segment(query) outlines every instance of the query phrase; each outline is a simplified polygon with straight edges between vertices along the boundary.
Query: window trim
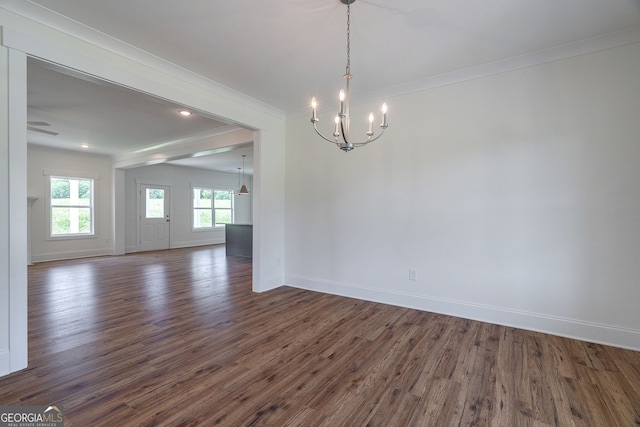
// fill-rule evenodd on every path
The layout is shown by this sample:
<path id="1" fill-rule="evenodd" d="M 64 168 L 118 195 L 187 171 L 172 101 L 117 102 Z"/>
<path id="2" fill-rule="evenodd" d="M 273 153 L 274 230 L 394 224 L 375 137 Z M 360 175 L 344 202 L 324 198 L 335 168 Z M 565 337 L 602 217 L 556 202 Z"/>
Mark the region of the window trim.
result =
<path id="1" fill-rule="evenodd" d="M 96 230 L 97 210 L 95 204 L 95 196 L 96 182 L 99 178 L 94 175 L 79 173 L 77 174 L 63 173 L 44 170 L 46 185 L 45 184 L 46 192 L 46 235 L 45 240 L 51 241 L 64 240 L 89 239 L 93 239 L 97 238 Z M 84 205 L 73 206 L 69 205 L 63 207 L 68 207 L 89 208 L 91 222 L 90 220 L 91 229 L 90 233 L 74 233 L 53 235 L 52 224 L 52 209 L 60 205 L 53 204 L 51 196 L 51 179 L 64 179 L 90 181 L 91 188 L 90 193 L 90 203 L 88 206 Z"/>
<path id="2" fill-rule="evenodd" d="M 215 199 L 213 196 L 214 191 L 224 191 L 229 193 L 231 197 L 231 208 L 217 208 L 221 210 L 231 210 L 231 224 L 235 223 L 235 211 L 233 191 L 226 188 L 222 188 L 211 186 L 191 185 L 191 195 L 190 199 L 191 207 L 191 228 L 192 232 L 204 232 L 224 229 L 224 225 L 216 225 L 215 218 L 215 213 L 216 209 L 215 204 Z M 208 190 L 212 191 L 211 208 L 200 208 L 194 206 L 194 190 Z M 195 210 L 205 210 L 207 209 L 212 211 L 212 227 L 195 227 Z"/>

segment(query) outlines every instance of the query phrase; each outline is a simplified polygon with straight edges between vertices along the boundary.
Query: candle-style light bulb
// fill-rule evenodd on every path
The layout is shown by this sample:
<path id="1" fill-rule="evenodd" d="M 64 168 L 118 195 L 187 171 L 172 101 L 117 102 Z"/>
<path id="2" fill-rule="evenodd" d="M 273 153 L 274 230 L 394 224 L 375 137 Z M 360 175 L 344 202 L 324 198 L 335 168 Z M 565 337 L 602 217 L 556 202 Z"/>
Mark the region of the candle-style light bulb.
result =
<path id="1" fill-rule="evenodd" d="M 337 138 L 340 134 L 339 132 L 340 116 L 338 115 L 336 115 L 335 120 L 335 128 L 333 136 Z"/>
<path id="2" fill-rule="evenodd" d="M 374 119 L 373 113 L 370 113 L 368 118 L 369 124 L 367 135 L 370 136 L 372 136 L 373 135 L 372 126 Z"/>
<path id="3" fill-rule="evenodd" d="M 312 116 L 311 120 L 314 124 L 315 123 L 318 121 L 317 116 L 317 102 L 315 97 L 312 97 L 311 103 L 312 109 Z"/>
<path id="4" fill-rule="evenodd" d="M 387 123 L 387 104 L 385 103 L 383 103 L 382 108 L 381 107 L 383 117 L 382 118 L 382 122 L 381 127 L 385 128 L 388 126 Z"/>
<path id="5" fill-rule="evenodd" d="M 345 94 L 344 90 L 341 89 L 339 93 L 340 107 L 340 115 L 344 115 L 344 108 Z"/>

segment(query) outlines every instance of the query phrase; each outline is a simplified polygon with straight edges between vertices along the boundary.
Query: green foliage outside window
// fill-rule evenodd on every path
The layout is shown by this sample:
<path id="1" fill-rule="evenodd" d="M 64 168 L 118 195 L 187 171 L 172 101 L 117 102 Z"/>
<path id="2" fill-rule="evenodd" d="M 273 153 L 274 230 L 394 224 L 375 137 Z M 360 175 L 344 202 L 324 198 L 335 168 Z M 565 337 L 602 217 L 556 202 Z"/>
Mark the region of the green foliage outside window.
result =
<path id="1" fill-rule="evenodd" d="M 69 178 L 51 178 L 51 199 L 70 199 L 71 196 L 70 192 L 71 187 Z M 79 199 L 89 199 L 90 197 L 91 184 L 89 180 L 72 180 L 78 182 L 78 195 L 77 193 Z"/>
<path id="2" fill-rule="evenodd" d="M 148 198 L 151 199 L 164 199 L 164 190 L 162 189 L 148 189 Z"/>
<path id="3" fill-rule="evenodd" d="M 212 198 L 212 191 L 209 189 L 199 189 L 200 193 L 200 199 L 205 200 L 211 200 Z"/>
<path id="4" fill-rule="evenodd" d="M 60 235 L 75 234 L 77 233 L 72 233 L 71 218 L 73 211 L 76 211 L 77 215 L 77 222 L 78 226 L 77 231 L 78 234 L 91 234 L 91 227 L 90 208 L 85 208 L 54 207 L 52 210 L 52 214 L 51 235 Z"/>
<path id="5" fill-rule="evenodd" d="M 229 191 L 222 191 L 216 190 L 214 191 L 215 195 L 215 200 L 231 200 L 231 195 Z"/>

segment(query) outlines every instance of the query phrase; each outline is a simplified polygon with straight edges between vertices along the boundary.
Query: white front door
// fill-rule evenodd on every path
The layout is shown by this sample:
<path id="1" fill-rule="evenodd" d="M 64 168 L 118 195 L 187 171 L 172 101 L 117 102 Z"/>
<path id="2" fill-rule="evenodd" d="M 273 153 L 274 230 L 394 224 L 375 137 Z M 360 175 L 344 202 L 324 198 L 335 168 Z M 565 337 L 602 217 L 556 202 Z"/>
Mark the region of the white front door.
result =
<path id="1" fill-rule="evenodd" d="M 139 194 L 140 208 L 139 246 L 141 251 L 169 249 L 170 245 L 170 187 L 158 185 L 141 185 L 141 189 Z"/>

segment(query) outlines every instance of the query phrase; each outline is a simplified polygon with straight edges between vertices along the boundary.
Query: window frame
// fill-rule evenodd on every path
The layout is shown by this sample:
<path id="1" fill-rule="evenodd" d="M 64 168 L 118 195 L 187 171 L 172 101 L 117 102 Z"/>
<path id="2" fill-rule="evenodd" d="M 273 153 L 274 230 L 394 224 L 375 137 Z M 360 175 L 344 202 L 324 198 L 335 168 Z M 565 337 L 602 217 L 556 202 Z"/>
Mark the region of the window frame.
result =
<path id="1" fill-rule="evenodd" d="M 225 224 L 216 225 L 216 211 L 219 210 L 230 211 L 231 215 L 231 224 L 235 223 L 235 206 L 233 194 L 233 191 L 225 188 L 218 188 L 209 186 L 193 185 L 191 187 L 191 213 L 192 231 L 196 232 L 218 230 L 224 228 Z M 210 207 L 195 207 L 195 190 L 209 190 L 212 194 Z M 195 215 L 197 211 L 202 210 L 211 210 L 212 225 L 207 227 L 196 227 Z M 231 206 L 230 208 L 216 208 L 215 203 L 215 191 L 229 193 Z"/>
<path id="2" fill-rule="evenodd" d="M 80 174 L 50 173 L 45 172 L 46 178 L 46 200 L 47 204 L 46 215 L 46 240 L 60 240 L 83 239 L 89 239 L 96 238 L 96 214 L 97 210 L 95 206 L 95 194 L 97 178 Z M 54 204 L 51 193 L 52 187 L 52 180 L 61 179 L 81 181 L 89 181 L 90 185 L 90 190 L 89 205 L 62 205 Z M 86 233 L 77 233 L 53 234 L 53 209 L 60 207 L 89 209 L 90 232 Z"/>

